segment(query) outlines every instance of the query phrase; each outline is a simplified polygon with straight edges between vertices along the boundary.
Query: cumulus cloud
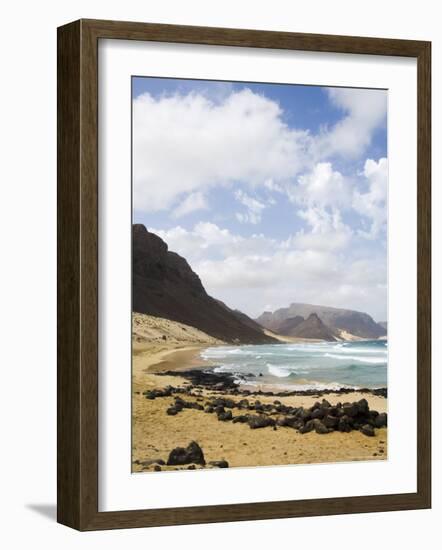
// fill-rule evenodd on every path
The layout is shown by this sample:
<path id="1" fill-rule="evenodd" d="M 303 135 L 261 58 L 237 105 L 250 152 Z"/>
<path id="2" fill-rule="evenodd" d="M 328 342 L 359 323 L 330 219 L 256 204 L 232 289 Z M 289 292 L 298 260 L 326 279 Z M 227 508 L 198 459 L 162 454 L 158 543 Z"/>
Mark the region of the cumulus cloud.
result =
<path id="1" fill-rule="evenodd" d="M 377 128 L 385 124 L 387 112 L 387 92 L 383 90 L 342 88 L 328 88 L 328 94 L 331 102 L 345 113 L 344 117 L 333 126 L 324 130 L 318 138 L 316 146 L 317 150 L 316 154 L 320 158 L 326 158 L 337 154 L 349 157 L 356 157 L 362 154 L 371 141 L 373 133 Z"/>
<path id="2" fill-rule="evenodd" d="M 236 234 L 211 222 L 199 222 L 190 230 L 179 226 L 166 230 L 152 228 L 148 230 L 158 235 L 168 243 L 170 249 L 183 255 L 193 266 L 203 258 L 218 259 L 230 256 L 242 256 L 246 254 L 261 255 L 271 254 L 278 244 L 274 239 L 268 238 L 261 234 L 254 234 L 247 238 Z"/>
<path id="3" fill-rule="evenodd" d="M 313 205 L 321 207 L 328 206 L 347 206 L 351 200 L 351 187 L 348 178 L 344 177 L 340 172 L 333 170 L 331 162 L 320 162 L 315 165 L 311 171 L 299 176 L 297 184 L 289 189 L 289 197 L 292 202 L 309 205 Z"/>
<path id="4" fill-rule="evenodd" d="M 368 186 L 368 191 L 362 193 L 355 191 L 353 198 L 353 208 L 360 214 L 368 219 L 370 226 L 369 231 L 363 231 L 360 233 L 369 238 L 375 238 L 385 229 L 387 221 L 387 196 L 388 190 L 387 186 L 388 180 L 388 162 L 386 158 L 382 158 L 377 162 L 371 159 L 366 160 L 363 173 L 366 179 Z"/>
<path id="5" fill-rule="evenodd" d="M 183 200 L 179 203 L 177 207 L 173 210 L 172 215 L 175 219 L 189 214 L 198 210 L 208 209 L 208 204 L 206 199 L 204 195 L 200 192 L 196 192 L 190 194 Z"/>
<path id="6" fill-rule="evenodd" d="M 201 278 L 206 289 L 210 294 L 224 301 L 229 305 L 240 309 L 253 316 L 259 315 L 271 303 L 275 308 L 287 306 L 291 301 L 307 301 L 341 307 L 349 307 L 372 312 L 379 318 L 385 316 L 386 292 L 386 271 L 384 255 L 372 256 L 368 260 L 341 255 L 334 246 L 324 246 L 325 241 L 332 242 L 335 238 L 320 232 L 327 230 L 345 234 L 346 230 L 337 214 L 326 216 L 321 213 L 311 212 L 306 214 L 319 232 L 318 240 L 322 237 L 321 246 L 311 242 L 306 247 L 302 246 L 303 236 L 298 234 L 285 241 L 279 241 L 257 234 L 247 237 L 235 234 L 212 223 L 200 222 L 190 230 L 178 227 L 166 231 L 150 228 L 168 243 L 170 249 L 184 256 Z M 373 304 L 379 304 L 379 312 L 374 311 Z M 318 222 L 314 216 L 319 216 Z"/>
<path id="7" fill-rule="evenodd" d="M 329 99 L 343 114 L 336 124 L 324 127 L 316 135 L 289 127 L 279 104 L 247 89 L 238 92 L 227 88 L 221 94 L 210 95 L 201 90 L 197 92 L 155 97 L 145 93 L 134 100 L 133 141 L 134 201 L 137 211 L 145 213 L 167 211 L 177 226 L 167 229 L 149 229 L 167 241 L 170 249 L 184 256 L 199 275 L 210 294 L 252 315 L 259 315 L 270 303 L 273 308 L 286 306 L 291 301 L 303 301 L 366 310 L 380 318 L 385 318 L 386 292 L 386 254 L 371 242 L 385 233 L 388 165 L 385 158 L 378 160 L 366 159 L 362 173 L 355 173 L 376 129 L 385 125 L 387 97 L 386 91 L 335 89 L 328 90 Z M 277 234 L 283 221 L 292 219 L 296 229 L 288 229 L 283 238 L 271 238 L 259 232 L 249 235 L 250 230 L 274 228 L 266 209 L 275 204 L 281 206 L 282 215 L 273 234 Z M 211 193 L 212 189 L 222 187 L 231 199 L 227 213 L 217 210 L 218 217 L 203 211 L 216 204 L 217 195 Z M 212 221 L 201 221 L 190 228 L 187 216 L 200 210 Z M 240 234 L 221 226 L 233 218 L 248 226 L 239 228 Z M 340 162 L 338 157 L 351 160 L 353 173 L 348 175 L 349 164 Z"/>
<path id="8" fill-rule="evenodd" d="M 134 200 L 138 211 L 156 211 L 173 207 L 178 197 L 184 193 L 194 193 L 219 185 L 243 184 L 252 188 L 270 180 L 277 184 L 287 181 L 302 169 L 306 160 L 305 151 L 311 140 L 308 132 L 289 128 L 284 122 L 282 110 L 277 103 L 247 89 L 229 94 L 218 102 L 200 93 L 154 97 L 146 92 L 133 101 L 133 170 Z"/>
<path id="9" fill-rule="evenodd" d="M 323 207 L 310 207 L 306 209 L 298 211 L 298 215 L 306 221 L 309 227 L 309 231 L 301 230 L 292 237 L 291 242 L 300 249 L 304 249 L 332 251 L 340 250 L 345 248 L 349 245 L 353 232 L 350 227 L 343 223 L 339 210 L 335 209 L 326 209 Z"/>

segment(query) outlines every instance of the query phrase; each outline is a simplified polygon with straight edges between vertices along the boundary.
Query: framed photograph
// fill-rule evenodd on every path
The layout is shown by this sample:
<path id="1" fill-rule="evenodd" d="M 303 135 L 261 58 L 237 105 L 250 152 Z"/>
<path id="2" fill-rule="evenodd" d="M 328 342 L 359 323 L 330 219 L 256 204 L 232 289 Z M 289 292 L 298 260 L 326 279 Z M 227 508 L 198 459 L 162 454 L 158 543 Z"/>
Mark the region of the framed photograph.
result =
<path id="1" fill-rule="evenodd" d="M 58 522 L 80 530 L 91 530 L 427 508 L 431 507 L 430 297 L 431 46 L 429 42 L 90 20 L 80 20 L 58 28 Z"/>

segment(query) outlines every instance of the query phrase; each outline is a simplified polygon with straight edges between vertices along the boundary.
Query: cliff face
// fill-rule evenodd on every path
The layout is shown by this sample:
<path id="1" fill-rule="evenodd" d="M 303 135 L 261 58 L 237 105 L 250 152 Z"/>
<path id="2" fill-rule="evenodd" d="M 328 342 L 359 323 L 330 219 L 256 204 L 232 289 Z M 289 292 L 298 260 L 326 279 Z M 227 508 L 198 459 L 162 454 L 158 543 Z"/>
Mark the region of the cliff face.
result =
<path id="1" fill-rule="evenodd" d="M 232 310 L 207 294 L 198 275 L 193 271 L 185 259 L 177 254 L 168 250 L 168 246 L 160 237 L 147 231 L 143 225 L 137 224 L 133 226 L 133 271 L 132 275 L 133 311 L 180 322 L 196 328 L 214 337 L 228 342 L 243 343 L 275 343 L 274 339 L 264 334 L 260 328 L 244 314 Z"/>
<path id="2" fill-rule="evenodd" d="M 386 335 L 386 330 L 373 320 L 371 316 L 365 313 L 351 310 L 299 303 L 293 303 L 289 307 L 280 309 L 273 312 L 264 312 L 256 321 L 261 325 L 276 332 L 279 332 L 284 322 L 288 319 L 300 316 L 306 319 L 311 313 L 316 313 L 321 321 L 333 330 L 344 330 L 356 336 L 363 338 L 376 338 Z"/>

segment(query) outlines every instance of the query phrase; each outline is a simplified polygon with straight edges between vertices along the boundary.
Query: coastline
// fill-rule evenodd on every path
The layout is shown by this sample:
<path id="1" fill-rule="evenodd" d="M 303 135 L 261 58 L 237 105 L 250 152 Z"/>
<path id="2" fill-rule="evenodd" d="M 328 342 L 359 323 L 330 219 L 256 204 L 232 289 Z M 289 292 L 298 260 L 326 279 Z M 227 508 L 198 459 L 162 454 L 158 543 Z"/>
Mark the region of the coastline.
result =
<path id="1" fill-rule="evenodd" d="M 171 450 L 178 446 L 186 447 L 191 441 L 197 441 L 202 448 L 207 461 L 226 460 L 230 466 L 241 467 L 354 461 L 363 460 L 382 460 L 387 458 L 387 428 L 377 429 L 374 437 L 367 437 L 357 429 L 349 433 L 332 432 L 322 436 L 314 432 L 302 434 L 291 428 L 283 427 L 253 430 L 246 424 L 219 421 L 216 415 L 187 407 L 175 416 L 169 416 L 167 411 L 175 401 L 171 395 L 154 399 L 146 399 L 146 392 L 162 390 L 171 385 L 186 399 L 203 407 L 214 397 L 231 399 L 236 403 L 246 396 L 269 407 L 276 399 L 285 406 L 311 408 L 316 401 L 326 398 L 333 406 L 340 402 L 352 402 L 366 399 L 370 408 L 382 413 L 387 411 L 387 398 L 367 391 L 272 392 L 268 386 L 250 389 L 228 386 L 219 389 L 210 384 L 206 386 L 193 383 L 188 377 L 198 380 L 205 367 L 215 366 L 199 356 L 201 350 L 212 345 L 222 344 L 181 342 L 151 343 L 138 347 L 133 356 L 133 449 L 132 464 L 133 472 L 147 472 L 156 469 L 176 469 L 169 466 L 158 466 L 157 460 L 166 461 Z"/>

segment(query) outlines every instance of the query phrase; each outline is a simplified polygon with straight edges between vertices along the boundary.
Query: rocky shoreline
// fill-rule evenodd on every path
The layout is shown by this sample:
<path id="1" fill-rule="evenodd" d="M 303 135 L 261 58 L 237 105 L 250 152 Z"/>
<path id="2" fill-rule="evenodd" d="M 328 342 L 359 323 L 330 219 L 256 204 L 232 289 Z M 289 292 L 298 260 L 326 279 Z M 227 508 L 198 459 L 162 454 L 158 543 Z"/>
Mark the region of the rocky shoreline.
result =
<path id="1" fill-rule="evenodd" d="M 300 396 L 316 396 L 320 397 L 331 394 L 336 395 L 343 395 L 357 392 L 388 398 L 387 387 L 374 389 L 368 388 L 345 388 L 321 390 L 313 389 L 304 390 L 270 391 L 242 389 L 238 384 L 238 376 L 230 373 L 222 372 L 215 372 L 216 367 L 212 367 L 203 369 L 199 368 L 180 371 L 167 371 L 155 373 L 160 376 L 179 376 L 185 378 L 194 387 L 200 389 L 208 389 L 218 391 L 228 391 L 233 395 L 238 395 L 251 396 L 256 395 L 281 397 Z M 244 382 L 256 377 L 252 374 L 243 377 Z"/>
<path id="2" fill-rule="evenodd" d="M 302 391 L 280 392 L 270 392 L 241 390 L 230 373 L 217 373 L 210 369 L 192 369 L 172 374 L 188 381 L 182 386 L 169 385 L 140 392 L 140 397 L 153 401 L 158 399 L 165 403 L 162 409 L 167 417 L 178 417 L 185 411 L 210 415 L 223 424 L 243 425 L 253 430 L 266 428 L 274 431 L 290 429 L 299 434 L 315 433 L 322 435 L 337 433 L 345 434 L 356 431 L 370 438 L 374 437 L 377 431 L 386 428 L 388 423 L 387 413 L 371 409 L 367 400 L 363 398 L 352 402 L 340 401 L 333 404 L 324 398 L 315 402 L 310 406 L 293 406 L 283 402 L 285 397 L 304 395 L 317 397 L 325 392 Z M 213 460 L 206 463 L 203 450 L 196 441 L 192 441 L 188 447 L 178 447 L 170 449 L 168 458 L 134 462 L 141 469 L 165 470 L 229 467 L 229 462 L 225 460 Z M 364 389 L 357 393 L 367 392 L 379 396 L 384 396 L 381 390 Z M 327 392 L 337 395 L 351 393 L 346 389 Z M 384 449 L 379 448 L 379 457 L 383 458 Z M 159 376 L 171 376 L 166 371 Z"/>
<path id="3" fill-rule="evenodd" d="M 163 362 L 158 370 L 137 370 L 133 395 L 133 472 L 212 469 L 237 467 L 302 464 L 356 460 L 383 460 L 387 458 L 387 392 L 383 389 L 342 390 L 324 391 L 287 389 L 270 386 L 252 387 L 249 382 L 260 383 L 260 377 L 244 375 L 244 383 L 238 384 L 238 377 L 228 372 L 216 372 L 216 365 L 192 366 L 190 353 L 184 350 L 187 355 L 184 362 L 181 352 L 172 358 L 185 368 L 170 370 Z"/>

